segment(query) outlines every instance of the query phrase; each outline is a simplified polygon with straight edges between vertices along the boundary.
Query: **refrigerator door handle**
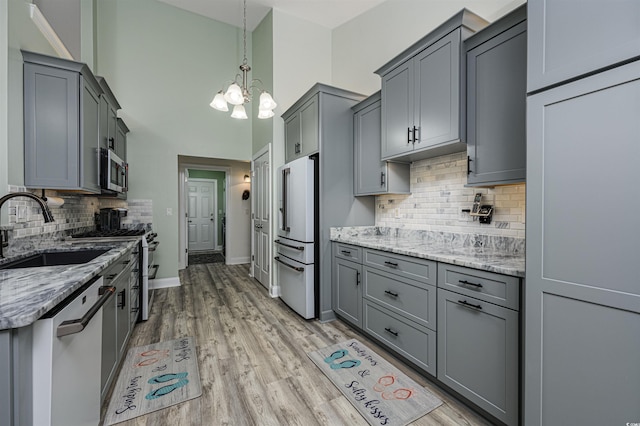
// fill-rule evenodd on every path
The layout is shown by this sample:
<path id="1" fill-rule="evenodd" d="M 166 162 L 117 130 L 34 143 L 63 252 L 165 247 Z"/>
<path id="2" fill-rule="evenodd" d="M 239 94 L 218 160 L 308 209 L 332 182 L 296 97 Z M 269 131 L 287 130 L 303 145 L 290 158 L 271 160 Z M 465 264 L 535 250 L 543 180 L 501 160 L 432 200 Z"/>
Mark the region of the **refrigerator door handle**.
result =
<path id="1" fill-rule="evenodd" d="M 285 266 L 286 266 L 298 272 L 304 272 L 304 268 L 291 265 L 281 260 L 279 256 L 276 256 L 274 259 Z"/>
<path id="2" fill-rule="evenodd" d="M 288 178 L 290 174 L 290 168 L 282 168 L 282 205 L 281 209 L 282 215 L 282 230 L 286 232 L 290 232 L 290 228 L 288 224 L 287 200 L 287 196 Z"/>

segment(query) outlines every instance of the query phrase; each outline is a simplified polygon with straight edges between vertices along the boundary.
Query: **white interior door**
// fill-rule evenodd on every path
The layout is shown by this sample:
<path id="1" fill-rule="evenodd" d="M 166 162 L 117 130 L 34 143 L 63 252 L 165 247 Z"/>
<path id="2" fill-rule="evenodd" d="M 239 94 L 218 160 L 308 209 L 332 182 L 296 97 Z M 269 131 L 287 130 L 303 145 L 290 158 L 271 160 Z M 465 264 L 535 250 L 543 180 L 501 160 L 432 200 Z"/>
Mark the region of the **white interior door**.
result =
<path id="1" fill-rule="evenodd" d="M 254 160 L 253 167 L 252 189 L 253 199 L 253 275 L 265 288 L 269 288 L 270 268 L 271 260 L 270 249 L 271 245 L 270 240 L 270 202 L 271 196 L 270 173 L 269 152 L 267 151 Z"/>
<path id="2" fill-rule="evenodd" d="M 189 251 L 212 251 L 216 248 L 217 231 L 217 181 L 213 180 L 197 179 L 189 179 L 188 184 L 188 204 L 187 208 L 188 216 L 188 247 Z"/>

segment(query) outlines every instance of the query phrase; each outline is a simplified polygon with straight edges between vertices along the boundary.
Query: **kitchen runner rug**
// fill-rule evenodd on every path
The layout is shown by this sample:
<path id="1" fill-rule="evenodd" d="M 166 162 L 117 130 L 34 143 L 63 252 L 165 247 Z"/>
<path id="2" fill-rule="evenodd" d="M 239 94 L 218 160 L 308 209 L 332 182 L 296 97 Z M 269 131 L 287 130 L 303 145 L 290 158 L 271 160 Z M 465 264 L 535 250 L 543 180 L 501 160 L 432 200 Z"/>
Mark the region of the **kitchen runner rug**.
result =
<path id="1" fill-rule="evenodd" d="M 374 352 L 355 339 L 344 342 L 308 353 L 309 357 L 361 414 L 370 425 L 384 425 L 403 426 L 425 415 L 442 404 L 442 401 Z"/>
<path id="2" fill-rule="evenodd" d="M 197 360 L 195 341 L 194 337 L 186 337 L 178 339 L 134 348 L 129 350 L 124 361 L 105 416 L 104 425 L 112 425 L 201 396 L 202 392 Z"/>

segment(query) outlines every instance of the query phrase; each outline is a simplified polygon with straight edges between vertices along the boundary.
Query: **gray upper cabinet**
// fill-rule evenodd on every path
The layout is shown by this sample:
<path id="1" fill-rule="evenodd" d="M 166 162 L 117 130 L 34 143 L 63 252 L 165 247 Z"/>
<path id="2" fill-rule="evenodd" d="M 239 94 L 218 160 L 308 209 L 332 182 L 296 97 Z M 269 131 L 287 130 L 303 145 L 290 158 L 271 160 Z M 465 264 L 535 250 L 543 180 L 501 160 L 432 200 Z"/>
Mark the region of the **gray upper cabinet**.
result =
<path id="1" fill-rule="evenodd" d="M 117 112 L 121 107 L 107 83 L 103 77 L 98 76 L 96 78 L 103 91 L 100 101 L 100 147 L 107 149 L 116 150 L 117 118 Z"/>
<path id="2" fill-rule="evenodd" d="M 409 179 L 410 181 L 409 165 L 401 163 L 391 163 L 380 160 L 381 156 L 381 96 L 379 91 L 352 108 L 354 112 L 354 192 L 355 196 L 366 195 L 374 195 L 392 193 L 408 194 L 410 190 Z"/>
<path id="3" fill-rule="evenodd" d="M 464 68 L 465 59 L 462 49 L 462 42 L 472 34 L 486 26 L 487 21 L 464 9 L 375 72 L 382 78 L 382 159 L 408 162 L 464 150 L 465 129 L 464 112 L 465 101 Z"/>
<path id="4" fill-rule="evenodd" d="M 528 425 L 617 425 L 640 419 L 640 369 L 637 364 L 640 351 L 640 292 L 638 269 L 638 228 L 634 225 L 640 206 L 637 195 L 637 160 L 640 156 L 638 137 L 640 133 L 640 61 L 635 61 L 528 97 L 527 106 L 527 182 L 526 299 L 525 411 L 524 423 Z M 585 204 L 595 194 L 605 194 L 608 215 L 602 216 L 602 210 Z M 614 30 L 626 35 L 629 26 L 638 27 L 637 19 L 621 28 L 618 22 L 606 21 Z M 604 5 L 599 11 L 599 19 L 612 12 Z"/>
<path id="5" fill-rule="evenodd" d="M 100 97 L 102 90 L 92 73 L 85 64 L 54 57 L 23 51 L 24 67 L 24 118 L 25 130 L 24 153 L 25 186 L 31 188 L 41 188 L 100 193 L 99 176 L 99 147 Z"/>
<path id="6" fill-rule="evenodd" d="M 115 149 L 116 155 L 126 162 L 127 159 L 127 136 L 126 136 L 129 131 L 129 129 L 121 118 L 117 118 L 116 128 L 115 145 Z"/>
<path id="7" fill-rule="evenodd" d="M 317 95 L 306 101 L 293 111 L 289 110 L 283 116 L 285 123 L 285 162 L 289 162 L 295 159 L 317 153 L 319 149 L 319 96 Z"/>
<path id="8" fill-rule="evenodd" d="M 572 0 L 529 0 L 528 5 L 528 48 L 531 53 L 528 58 L 528 74 L 527 91 L 532 92 L 592 73 L 640 56 L 640 3 L 636 0 L 596 0 L 592 1 Z"/>
<path id="9" fill-rule="evenodd" d="M 524 182 L 526 177 L 526 94 L 527 68 L 526 4 L 465 40 L 467 75 L 467 120 L 468 185 L 486 185 L 507 184 Z"/>

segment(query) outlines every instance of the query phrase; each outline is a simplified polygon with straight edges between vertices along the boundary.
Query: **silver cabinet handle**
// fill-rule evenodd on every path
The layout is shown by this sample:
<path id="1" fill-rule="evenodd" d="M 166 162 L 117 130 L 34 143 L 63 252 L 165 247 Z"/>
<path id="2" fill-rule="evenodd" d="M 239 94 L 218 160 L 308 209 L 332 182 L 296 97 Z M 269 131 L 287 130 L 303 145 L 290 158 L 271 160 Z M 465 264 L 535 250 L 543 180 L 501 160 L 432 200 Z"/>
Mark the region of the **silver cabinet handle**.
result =
<path id="1" fill-rule="evenodd" d="M 281 260 L 279 256 L 276 256 L 274 259 L 285 266 L 289 267 L 289 268 L 294 270 L 298 272 L 303 272 L 304 270 L 304 268 L 291 265 Z"/>
<path id="2" fill-rule="evenodd" d="M 56 334 L 57 337 L 62 337 L 67 335 L 79 333 L 84 330 L 94 316 L 115 292 L 116 288 L 114 287 L 100 287 L 101 297 L 96 302 L 85 314 L 81 319 L 69 320 L 63 322 L 57 327 Z"/>

